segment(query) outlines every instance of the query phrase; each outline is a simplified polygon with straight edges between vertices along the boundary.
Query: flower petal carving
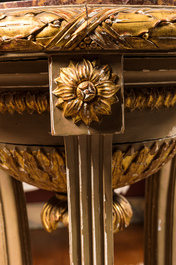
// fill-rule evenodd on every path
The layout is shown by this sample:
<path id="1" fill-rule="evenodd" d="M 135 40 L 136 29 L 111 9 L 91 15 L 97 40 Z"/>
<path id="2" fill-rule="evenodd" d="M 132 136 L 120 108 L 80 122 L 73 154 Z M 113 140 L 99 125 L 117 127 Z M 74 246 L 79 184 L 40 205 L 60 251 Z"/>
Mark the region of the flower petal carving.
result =
<path id="1" fill-rule="evenodd" d="M 54 94 L 58 97 L 62 98 L 64 100 L 69 100 L 75 98 L 74 91 L 74 87 L 70 85 L 64 84 L 60 84 L 56 90 L 55 90 Z"/>
<path id="2" fill-rule="evenodd" d="M 85 80 L 89 80 L 91 76 L 93 71 L 93 67 L 90 61 L 84 59 L 82 62 L 78 62 L 76 66 L 79 78 L 80 81 Z"/>
<path id="3" fill-rule="evenodd" d="M 96 61 L 91 62 L 85 59 L 79 62 L 70 61 L 69 66 L 65 68 L 61 68 L 60 72 L 60 76 L 55 79 L 57 86 L 53 93 L 57 97 L 59 98 L 55 106 L 64 110 L 64 117 L 72 117 L 74 124 L 81 120 L 87 125 L 90 125 L 92 121 L 100 122 L 103 115 L 111 115 L 111 105 L 118 102 L 118 97 L 117 99 L 116 92 L 120 89 L 116 82 L 118 76 L 111 72 L 109 65 L 102 65 Z"/>
<path id="4" fill-rule="evenodd" d="M 97 66 L 95 67 L 93 72 L 92 74 L 91 81 L 95 83 L 99 81 L 99 82 L 106 81 L 110 79 L 110 69 L 108 65 L 103 65 L 105 66 L 99 66 L 101 67 Z"/>
<path id="5" fill-rule="evenodd" d="M 89 105 L 86 103 L 85 102 L 83 108 L 81 108 L 80 112 L 80 116 L 84 123 L 86 124 L 90 124 L 92 120 L 93 122 L 93 120 L 99 122 L 100 122 L 100 121 L 96 114 L 95 114 L 93 106 Z"/>
<path id="6" fill-rule="evenodd" d="M 60 71 L 60 79 L 58 81 L 60 82 L 64 82 L 62 83 L 73 85 L 77 82 L 78 82 L 77 74 L 75 70 L 73 68 L 69 68 L 69 67 L 67 68 L 62 68 Z M 57 82 L 57 78 L 56 81 Z"/>
<path id="7" fill-rule="evenodd" d="M 116 93 L 117 89 L 117 85 L 110 81 L 106 81 L 101 83 L 97 85 L 96 84 L 97 91 L 99 96 L 101 96 L 105 98 L 109 98 L 113 96 Z"/>
<path id="8" fill-rule="evenodd" d="M 100 98 L 95 102 L 94 102 L 93 106 L 96 113 L 100 115 L 110 115 L 111 113 L 111 104 L 106 100 L 100 99 Z"/>
<path id="9" fill-rule="evenodd" d="M 83 102 L 78 99 L 74 99 L 74 100 L 67 102 L 67 104 L 65 106 L 64 111 L 64 115 L 65 117 L 74 116 L 78 113 L 76 112 L 79 111 L 83 103 Z"/>

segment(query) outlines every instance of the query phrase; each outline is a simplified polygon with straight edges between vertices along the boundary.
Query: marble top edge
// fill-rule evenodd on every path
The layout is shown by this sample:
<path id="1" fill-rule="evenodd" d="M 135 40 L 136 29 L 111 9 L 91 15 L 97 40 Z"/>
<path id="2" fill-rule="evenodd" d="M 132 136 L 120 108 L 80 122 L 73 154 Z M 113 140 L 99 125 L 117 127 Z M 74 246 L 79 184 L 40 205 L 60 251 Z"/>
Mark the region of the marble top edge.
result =
<path id="1" fill-rule="evenodd" d="M 160 6 L 176 6 L 176 0 L 29 0 L 25 1 L 18 1 L 6 2 L 0 3 L 0 8 L 9 8 L 28 7 L 45 6 L 64 5 L 70 5 L 70 6 L 87 4 L 91 4 L 98 5 L 96 4 L 103 5 L 143 5 L 147 6 L 151 5 Z"/>

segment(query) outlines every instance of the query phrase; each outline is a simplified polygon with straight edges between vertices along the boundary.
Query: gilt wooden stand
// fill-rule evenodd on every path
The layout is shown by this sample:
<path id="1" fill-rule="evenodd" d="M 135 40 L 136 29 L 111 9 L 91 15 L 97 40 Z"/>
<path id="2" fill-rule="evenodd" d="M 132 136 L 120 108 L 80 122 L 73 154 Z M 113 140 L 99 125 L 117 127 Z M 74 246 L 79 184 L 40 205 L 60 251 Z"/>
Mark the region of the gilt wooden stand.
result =
<path id="1" fill-rule="evenodd" d="M 39 1 L 41 0 L 0 3 L 0 149 L 0 168 L 2 172 L 0 176 L 0 231 L 2 236 L 0 243 L 0 265 L 32 265 L 24 197 L 20 180 L 44 189 L 55 191 L 56 195 L 45 204 L 41 214 L 42 222 L 48 233 L 57 228 L 57 224 L 62 221 L 69 228 L 70 256 L 70 265 L 113 265 L 113 231 L 117 232 L 129 225 L 132 212 L 130 205 L 124 197 L 113 194 L 115 188 L 132 184 L 147 177 L 145 223 L 145 265 L 174 265 L 176 261 L 174 254 L 175 240 L 175 165 L 176 141 L 176 11 L 174 0 L 168 3 L 150 0 L 138 2 L 126 0 L 125 5 L 116 1 L 70 1 L 66 5 L 58 0 Z"/>

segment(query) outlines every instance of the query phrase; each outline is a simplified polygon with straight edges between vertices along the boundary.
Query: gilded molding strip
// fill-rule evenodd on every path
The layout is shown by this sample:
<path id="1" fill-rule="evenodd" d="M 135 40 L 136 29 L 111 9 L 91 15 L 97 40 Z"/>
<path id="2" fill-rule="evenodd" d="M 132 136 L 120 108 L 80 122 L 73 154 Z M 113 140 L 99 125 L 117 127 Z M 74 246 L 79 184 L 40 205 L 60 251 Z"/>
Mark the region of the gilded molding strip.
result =
<path id="1" fill-rule="evenodd" d="M 38 187 L 39 188 L 59 192 L 67 193 L 67 191 L 65 160 L 65 155 L 59 153 L 55 148 L 49 153 L 41 149 L 37 151 L 32 151 L 28 148 L 22 152 L 16 148 L 14 150 L 10 150 L 5 147 L 0 150 L 0 168 L 7 172 L 8 174 L 17 179 L 28 183 Z M 165 142 L 160 146 L 158 142 L 154 142 L 152 146 L 150 147 L 143 145 L 136 151 L 133 146 L 129 146 L 129 149 L 125 152 L 118 150 L 114 151 L 112 158 L 112 187 L 113 189 L 127 185 L 130 185 L 155 173 L 176 154 L 176 143 L 174 139 L 169 142 Z"/>
<path id="2" fill-rule="evenodd" d="M 168 50 L 175 49 L 176 43 L 176 9 L 173 7 L 142 7 L 106 6 L 100 6 L 93 7 L 88 5 L 87 10 L 84 6 L 80 7 L 46 7 L 31 8 L 18 11 L 10 9 L 1 11 L 0 22 L 0 52 L 8 52 L 12 51 L 19 52 L 23 51 L 34 52 L 57 50 L 120 50 L 133 49 L 137 50 L 166 49 Z"/>
<path id="3" fill-rule="evenodd" d="M 34 93 L 29 92 L 25 93 L 17 92 L 10 93 L 12 92 L 7 92 L 5 93 L 0 93 L 0 113 L 10 112 L 8 113 L 12 114 L 15 112 L 21 114 L 26 111 L 30 114 L 31 114 L 35 111 L 39 114 L 41 114 L 46 111 L 49 111 L 50 106 L 49 105 L 49 93 L 38 93 L 40 92 Z"/>
<path id="4" fill-rule="evenodd" d="M 158 108 L 167 107 L 165 108 L 174 107 L 176 104 L 176 92 L 175 88 L 144 88 L 142 89 L 125 89 L 124 93 L 126 94 L 124 95 L 125 101 L 125 107 L 133 111 L 136 109 L 138 109 L 142 111 L 144 108 L 149 108 L 152 110 L 155 108 L 160 109 Z"/>
<path id="5" fill-rule="evenodd" d="M 131 111 L 138 109 L 142 111 L 143 109 L 148 108 L 152 110 L 156 107 L 158 109 L 164 107 L 168 108 L 171 107 L 175 107 L 176 103 L 176 92 L 175 88 L 165 87 L 167 88 L 154 88 L 132 89 L 125 89 L 124 94 L 125 104 L 125 108 L 127 108 Z M 31 92 L 24 93 L 18 92 L 7 92 L 5 93 L 0 93 L 0 113 L 2 114 L 8 111 L 11 115 L 15 112 L 21 114 L 26 111 L 31 114 L 35 111 L 40 114 L 46 111 L 50 111 L 49 100 L 49 93 L 45 92 L 46 93 L 36 93 L 32 94 Z M 115 95 L 114 97 L 114 103 L 115 101 Z"/>

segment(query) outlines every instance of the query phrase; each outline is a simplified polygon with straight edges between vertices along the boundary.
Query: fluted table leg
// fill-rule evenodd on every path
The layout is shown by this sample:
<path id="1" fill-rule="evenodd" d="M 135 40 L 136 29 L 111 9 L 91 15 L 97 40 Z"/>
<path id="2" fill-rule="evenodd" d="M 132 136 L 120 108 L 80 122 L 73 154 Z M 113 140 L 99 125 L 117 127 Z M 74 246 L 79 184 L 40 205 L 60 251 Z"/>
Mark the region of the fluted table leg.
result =
<path id="1" fill-rule="evenodd" d="M 83 135 L 81 136 L 71 136 L 65 137 L 67 175 L 68 197 L 69 229 L 70 251 L 70 264 L 79 265 L 113 265 L 113 242 L 112 219 L 112 193 L 111 170 L 112 144 L 112 135 L 106 135 L 105 136 L 97 135 L 89 136 Z"/>
<path id="2" fill-rule="evenodd" d="M 145 265 L 176 265 L 176 258 L 175 254 L 176 250 L 176 200 L 175 202 L 176 194 L 176 158 L 173 158 L 172 161 L 168 162 L 160 171 L 146 180 L 147 183 L 146 188 L 146 201 L 145 224 Z"/>
<path id="3" fill-rule="evenodd" d="M 22 183 L 12 178 L 2 171 L 0 171 L 0 236 L 0 264 L 5 265 L 30 265 L 32 264 L 29 235 L 27 216 L 26 211 L 26 207 L 23 189 L 22 187 Z"/>

